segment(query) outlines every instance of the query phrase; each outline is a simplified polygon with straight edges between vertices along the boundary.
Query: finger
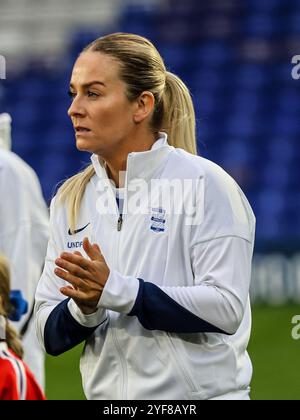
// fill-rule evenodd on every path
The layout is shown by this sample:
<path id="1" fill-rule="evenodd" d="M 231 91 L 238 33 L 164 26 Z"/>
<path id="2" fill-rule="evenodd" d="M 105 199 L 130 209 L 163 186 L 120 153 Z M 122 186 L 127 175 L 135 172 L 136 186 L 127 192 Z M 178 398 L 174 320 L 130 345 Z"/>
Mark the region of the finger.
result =
<path id="1" fill-rule="evenodd" d="M 86 236 L 83 241 L 83 247 L 86 253 L 92 261 L 99 260 L 101 259 L 101 252 L 99 247 L 95 248 L 96 247 L 92 246 L 88 238 Z"/>
<path id="2" fill-rule="evenodd" d="M 95 251 L 100 255 L 102 256 L 102 254 L 100 248 L 98 244 L 94 243 L 92 246 Z"/>
<path id="3" fill-rule="evenodd" d="M 78 256 L 84 259 L 85 260 L 83 261 L 87 261 L 87 262 L 89 261 L 85 258 L 83 256 L 81 253 L 82 252 L 76 251 L 75 250 L 73 254 Z M 90 268 L 86 265 L 85 266 L 85 262 L 83 263 L 83 262 L 82 260 L 81 266 L 82 268 L 86 269 Z"/>
<path id="4" fill-rule="evenodd" d="M 77 289 L 73 289 L 75 288 L 71 286 L 65 286 L 62 288 L 67 289 L 74 290 L 78 290 L 78 287 Z"/>
<path id="5" fill-rule="evenodd" d="M 74 253 L 70 253 L 64 252 L 60 255 L 60 259 L 67 261 L 82 268 L 83 270 L 87 270 L 88 271 L 91 267 L 91 262 L 86 258 L 84 258 L 81 254 L 79 255 Z"/>
<path id="6" fill-rule="evenodd" d="M 104 262 L 106 265 L 106 263 L 105 259 L 100 249 L 99 245 L 95 243 L 95 244 L 92 245 L 92 246 L 97 253 L 98 253 L 99 257 L 98 256 L 98 261 Z"/>
<path id="7" fill-rule="evenodd" d="M 69 283 L 75 288 L 81 288 L 85 286 L 85 282 L 82 279 L 75 276 L 61 269 L 57 268 L 54 271 L 55 275 L 62 279 L 63 280 Z M 70 286 L 65 286 L 68 287 Z"/>
<path id="8" fill-rule="evenodd" d="M 79 290 L 78 287 L 74 286 L 64 286 L 73 290 Z"/>
<path id="9" fill-rule="evenodd" d="M 69 286 L 64 287 L 60 288 L 60 292 L 65 296 L 74 299 L 82 299 L 84 296 L 85 295 L 81 292 Z"/>
<path id="10" fill-rule="evenodd" d="M 90 279 L 91 275 L 89 271 L 85 270 L 78 265 L 69 262 L 64 259 L 59 258 L 57 259 L 56 259 L 55 263 L 57 266 L 73 275 L 82 279 Z"/>
<path id="11" fill-rule="evenodd" d="M 83 257 L 83 256 L 79 251 L 75 251 L 73 254 L 77 255 L 81 257 Z"/>

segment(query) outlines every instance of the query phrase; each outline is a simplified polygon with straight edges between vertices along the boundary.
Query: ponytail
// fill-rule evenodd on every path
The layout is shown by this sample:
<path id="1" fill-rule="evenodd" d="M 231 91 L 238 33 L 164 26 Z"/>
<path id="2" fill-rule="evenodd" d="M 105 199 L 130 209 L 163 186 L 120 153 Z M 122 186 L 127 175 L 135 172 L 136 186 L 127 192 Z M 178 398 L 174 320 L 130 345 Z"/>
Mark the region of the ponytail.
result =
<path id="1" fill-rule="evenodd" d="M 22 359 L 24 354 L 23 348 L 17 332 L 11 325 L 7 319 L 6 320 L 6 340 L 8 348 L 12 350 L 18 357 Z"/>
<path id="2" fill-rule="evenodd" d="M 94 176 L 95 172 L 93 165 L 89 165 L 84 171 L 77 174 L 66 181 L 58 191 L 58 203 L 66 203 L 68 210 L 68 219 L 70 226 L 70 230 L 74 232 L 76 228 L 76 222 L 79 215 L 81 202 L 87 185 L 92 177 Z"/>
<path id="3" fill-rule="evenodd" d="M 5 320 L 5 340 L 8 346 L 18 357 L 23 358 L 23 348 L 21 342 L 17 333 L 15 329 L 11 325 L 8 320 L 8 317 L 12 310 L 10 302 L 10 277 L 8 261 L 4 256 L 0 255 L 0 314 Z"/>
<path id="4" fill-rule="evenodd" d="M 197 155 L 196 134 L 196 121 L 193 103 L 189 90 L 180 78 L 173 73 L 167 72 L 165 89 L 162 98 L 162 110 L 163 114 L 162 119 L 162 126 L 161 130 L 167 132 L 169 144 L 177 148 L 181 148 L 192 154 Z"/>

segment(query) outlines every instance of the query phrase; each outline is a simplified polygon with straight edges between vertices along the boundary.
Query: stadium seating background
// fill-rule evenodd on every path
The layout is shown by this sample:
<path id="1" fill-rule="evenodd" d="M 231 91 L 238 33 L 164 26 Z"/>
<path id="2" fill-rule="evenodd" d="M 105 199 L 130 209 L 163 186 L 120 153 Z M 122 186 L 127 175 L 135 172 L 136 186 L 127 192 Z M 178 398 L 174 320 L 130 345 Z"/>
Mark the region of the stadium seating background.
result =
<path id="1" fill-rule="evenodd" d="M 193 94 L 198 124 L 197 128 L 199 153 L 219 163 L 235 177 L 247 194 L 257 216 L 257 239 L 262 240 L 290 240 L 300 238 L 300 190 L 298 184 L 300 173 L 300 152 L 298 147 L 300 130 L 300 83 L 291 78 L 291 57 L 299 52 L 300 32 L 300 2 L 293 0 L 269 0 L 265 2 L 257 0 L 213 0 L 209 2 L 169 0 L 160 6 L 148 4 L 128 6 L 121 12 L 118 21 L 111 27 L 111 31 L 124 31 L 138 33 L 152 39 L 164 58 L 168 68 L 183 78 Z M 69 103 L 67 92 L 72 65 L 77 55 L 88 42 L 103 34 L 99 28 L 94 30 L 90 27 L 75 30 L 70 36 L 68 50 L 58 62 L 30 58 L 21 71 L 6 80 L 0 100 L 0 109 L 11 113 L 13 117 L 13 149 L 35 169 L 41 180 L 45 198 L 49 201 L 58 182 L 77 171 L 90 158 L 75 150 L 73 130 L 66 114 Z"/>

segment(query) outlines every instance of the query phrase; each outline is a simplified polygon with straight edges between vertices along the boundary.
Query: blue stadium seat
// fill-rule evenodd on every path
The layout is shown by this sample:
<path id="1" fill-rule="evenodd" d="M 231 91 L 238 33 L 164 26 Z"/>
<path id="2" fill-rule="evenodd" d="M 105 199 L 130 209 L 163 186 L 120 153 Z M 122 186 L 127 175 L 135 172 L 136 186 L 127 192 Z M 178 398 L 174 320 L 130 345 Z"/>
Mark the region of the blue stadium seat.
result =
<path id="1" fill-rule="evenodd" d="M 266 84 L 269 76 L 268 73 L 268 69 L 258 65 L 250 63 L 244 63 L 237 68 L 236 77 L 238 86 L 249 89 L 256 89 L 260 88 Z"/>
<path id="2" fill-rule="evenodd" d="M 161 55 L 164 60 L 166 67 L 171 71 L 175 72 L 185 67 L 191 67 L 193 61 L 193 57 L 192 53 L 189 48 L 183 45 L 175 45 L 171 43 L 165 44 L 166 43 L 161 43 L 158 48 Z"/>
<path id="3" fill-rule="evenodd" d="M 285 205 L 285 196 L 280 192 L 275 190 L 267 189 L 259 193 L 256 198 L 257 202 L 257 236 L 261 238 L 270 239 L 275 239 L 279 237 L 281 233 L 280 224 L 280 219 L 284 211 Z"/>
<path id="4" fill-rule="evenodd" d="M 194 47 L 193 51 L 194 57 L 194 61 L 195 65 L 199 64 L 203 64 L 207 66 L 213 66 L 218 67 L 225 64 L 232 63 L 236 58 L 236 53 L 234 48 L 232 44 L 228 43 L 220 42 L 206 42 Z"/>
<path id="5" fill-rule="evenodd" d="M 287 11 L 282 10 L 280 14 L 276 14 L 269 11 L 261 12 L 263 13 L 257 12 L 252 13 L 252 9 L 249 14 L 246 15 L 244 19 L 241 23 L 241 29 L 242 35 L 246 37 L 246 38 L 263 39 L 267 40 L 273 37 L 283 36 L 287 34 L 289 29 L 288 20 L 286 17 Z"/>
<path id="6" fill-rule="evenodd" d="M 275 10 L 276 11 L 281 5 L 282 7 L 282 0 L 270 0 L 266 1 L 256 0 L 245 0 L 244 2 L 246 7 L 252 10 L 254 10 L 262 12 L 269 12 L 269 13 Z M 289 0 L 288 0 L 283 3 L 288 3 Z"/>
<path id="7" fill-rule="evenodd" d="M 133 33 L 146 37 L 155 42 L 157 41 L 157 31 L 156 24 L 158 16 L 159 10 L 156 5 L 152 5 L 148 3 L 138 5 L 138 4 L 127 5 L 122 12 L 117 26 L 119 31 Z"/>
<path id="8" fill-rule="evenodd" d="M 298 13 L 295 13 L 291 14 L 291 16 L 288 22 L 289 29 L 289 33 L 294 36 L 299 36 L 300 34 L 300 7 L 297 12 Z"/>

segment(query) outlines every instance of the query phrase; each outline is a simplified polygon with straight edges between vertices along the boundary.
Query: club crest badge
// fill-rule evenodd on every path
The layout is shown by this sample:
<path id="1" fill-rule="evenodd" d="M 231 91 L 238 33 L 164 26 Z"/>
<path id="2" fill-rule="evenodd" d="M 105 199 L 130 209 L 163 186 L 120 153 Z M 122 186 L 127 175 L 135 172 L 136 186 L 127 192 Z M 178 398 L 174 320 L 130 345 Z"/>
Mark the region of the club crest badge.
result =
<path id="1" fill-rule="evenodd" d="M 162 232 L 164 232 L 166 228 L 166 217 L 165 219 L 166 212 L 164 209 L 160 208 L 152 208 L 151 226 L 150 229 L 155 232 L 157 233 Z"/>

